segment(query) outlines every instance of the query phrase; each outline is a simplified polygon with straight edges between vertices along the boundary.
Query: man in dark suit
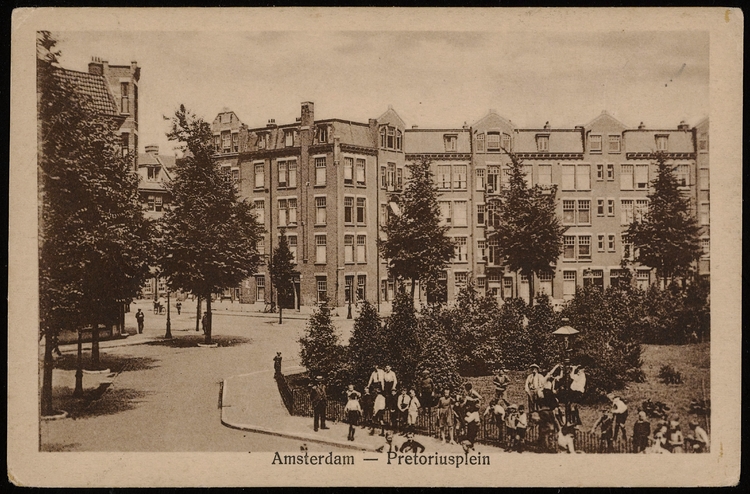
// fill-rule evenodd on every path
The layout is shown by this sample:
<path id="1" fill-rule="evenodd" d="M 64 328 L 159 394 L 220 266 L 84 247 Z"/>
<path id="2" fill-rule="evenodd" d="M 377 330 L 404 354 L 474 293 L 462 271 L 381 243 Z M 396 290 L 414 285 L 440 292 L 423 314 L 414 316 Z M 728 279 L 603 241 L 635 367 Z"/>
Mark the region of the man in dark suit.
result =
<path id="1" fill-rule="evenodd" d="M 326 416 L 327 399 L 326 388 L 323 382 L 323 376 L 316 376 L 316 382 L 311 391 L 311 400 L 314 412 L 314 431 L 318 431 L 320 424 L 320 429 L 328 429 L 325 424 Z"/>

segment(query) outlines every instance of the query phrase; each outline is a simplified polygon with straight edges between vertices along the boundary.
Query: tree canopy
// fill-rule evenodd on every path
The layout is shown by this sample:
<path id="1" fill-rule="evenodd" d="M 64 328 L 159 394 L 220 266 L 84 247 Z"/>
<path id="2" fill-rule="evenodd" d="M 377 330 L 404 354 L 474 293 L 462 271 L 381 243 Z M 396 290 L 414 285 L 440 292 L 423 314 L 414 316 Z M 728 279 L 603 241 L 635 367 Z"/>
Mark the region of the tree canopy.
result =
<path id="1" fill-rule="evenodd" d="M 288 241 L 283 229 L 280 234 L 279 244 L 274 250 L 269 266 L 269 272 L 272 284 L 276 290 L 279 303 L 277 304 L 279 312 L 279 323 L 282 324 L 282 311 L 283 301 L 293 296 L 294 286 L 293 287 L 294 266 L 293 262 L 294 258 L 289 248 Z"/>

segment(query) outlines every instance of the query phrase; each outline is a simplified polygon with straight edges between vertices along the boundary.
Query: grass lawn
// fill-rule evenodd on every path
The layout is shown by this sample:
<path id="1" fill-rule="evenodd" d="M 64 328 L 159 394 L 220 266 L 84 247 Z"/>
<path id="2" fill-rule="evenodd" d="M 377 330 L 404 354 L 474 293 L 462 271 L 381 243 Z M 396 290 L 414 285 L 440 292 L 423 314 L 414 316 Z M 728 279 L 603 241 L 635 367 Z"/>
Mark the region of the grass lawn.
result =
<path id="1" fill-rule="evenodd" d="M 637 419 L 637 412 L 642 402 L 648 398 L 666 403 L 671 408 L 671 412 L 680 415 L 683 433 L 688 430 L 689 408 L 691 399 L 710 399 L 710 350 L 709 343 L 684 345 L 643 345 L 642 360 L 646 381 L 642 383 L 630 383 L 623 389 L 617 391 L 629 407 L 629 414 L 626 427 L 629 436 L 632 431 L 632 425 Z M 511 384 L 508 389 L 506 396 L 511 403 L 528 405 L 523 385 L 526 377 L 525 371 L 510 371 Z M 682 374 L 683 385 L 665 385 L 658 377 L 661 365 L 669 364 Z M 490 376 L 467 378 L 485 399 L 485 404 L 495 395 Z M 599 416 L 598 405 L 585 405 L 580 408 L 581 418 L 585 428 L 590 428 Z M 699 421 L 710 434 L 710 419 L 701 417 Z M 656 421 L 651 418 L 653 430 Z"/>

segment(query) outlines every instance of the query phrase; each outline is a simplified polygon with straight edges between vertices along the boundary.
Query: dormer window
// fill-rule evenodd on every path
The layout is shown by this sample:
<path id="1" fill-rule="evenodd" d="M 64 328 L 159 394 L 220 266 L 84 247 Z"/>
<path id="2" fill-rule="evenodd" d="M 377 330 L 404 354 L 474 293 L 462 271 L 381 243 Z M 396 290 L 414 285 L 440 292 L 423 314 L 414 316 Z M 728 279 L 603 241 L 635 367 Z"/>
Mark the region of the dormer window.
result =
<path id="1" fill-rule="evenodd" d="M 657 135 L 655 139 L 656 139 L 656 150 L 659 151 L 667 151 L 668 147 L 668 135 Z"/>
<path id="2" fill-rule="evenodd" d="M 328 130 L 327 126 L 322 126 L 318 127 L 318 142 L 321 143 L 327 143 L 328 141 Z"/>
<path id="3" fill-rule="evenodd" d="M 395 148 L 394 147 L 395 141 L 395 128 L 391 127 L 387 127 L 387 147 L 391 149 Z"/>
<path id="4" fill-rule="evenodd" d="M 148 167 L 147 168 L 147 179 L 150 181 L 155 181 L 157 180 L 159 175 L 160 167 L 156 166 L 150 166 Z"/>
<path id="5" fill-rule="evenodd" d="M 487 151 L 500 151 L 500 136 L 499 132 L 487 132 Z"/>
<path id="6" fill-rule="evenodd" d="M 259 133 L 261 134 L 258 134 L 257 148 L 260 149 L 264 149 L 266 148 L 266 144 L 267 134 L 263 133 Z"/>
<path id="7" fill-rule="evenodd" d="M 449 134 L 448 135 L 444 135 L 444 139 L 445 151 L 448 152 L 452 152 L 457 150 L 457 135 L 453 135 Z"/>
<path id="8" fill-rule="evenodd" d="M 537 135 L 536 137 L 537 151 L 542 152 L 548 152 L 549 150 L 549 135 Z"/>
<path id="9" fill-rule="evenodd" d="M 233 133 L 232 136 L 232 151 L 234 152 L 238 152 L 239 150 L 239 134 L 237 133 Z"/>
<path id="10" fill-rule="evenodd" d="M 385 149 L 386 145 L 386 127 L 381 127 L 380 132 L 380 147 Z"/>
<path id="11" fill-rule="evenodd" d="M 221 133 L 222 143 L 222 152 L 227 153 L 231 152 L 231 132 L 229 131 L 225 131 Z"/>
<path id="12" fill-rule="evenodd" d="M 285 131 L 285 146 L 288 147 L 292 147 L 294 144 L 294 131 L 292 130 L 289 130 Z"/>

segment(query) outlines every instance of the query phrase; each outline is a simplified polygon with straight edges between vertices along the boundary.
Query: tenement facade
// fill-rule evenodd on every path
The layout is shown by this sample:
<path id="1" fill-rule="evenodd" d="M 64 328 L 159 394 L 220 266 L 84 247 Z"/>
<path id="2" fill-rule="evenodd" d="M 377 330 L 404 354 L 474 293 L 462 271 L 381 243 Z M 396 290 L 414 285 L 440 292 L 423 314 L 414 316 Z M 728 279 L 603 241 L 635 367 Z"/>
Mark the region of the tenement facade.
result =
<path id="1" fill-rule="evenodd" d="M 557 186 L 558 214 L 565 227 L 564 249 L 553 276 L 541 276 L 533 285 L 559 302 L 572 297 L 578 284 L 592 284 L 603 287 L 618 283 L 621 258 L 633 259 L 633 248 L 622 235 L 628 224 L 647 210 L 650 182 L 656 175 L 655 152 L 665 152 L 702 226 L 703 257 L 699 263 L 699 273 L 709 273 L 709 200 L 708 119 L 691 128 L 683 122 L 671 129 L 630 128 L 604 111 L 587 124 L 568 128 L 554 127 L 548 122 L 536 128 L 520 128 L 493 110 L 475 123 L 457 128 L 424 129 L 407 126 L 392 108 L 365 123 L 337 119 L 315 120 L 313 102 L 303 102 L 297 122 L 280 124 L 270 119 L 265 127 L 248 128 L 231 110 L 223 110 L 212 123 L 218 164 L 237 182 L 242 196 L 253 202 L 266 234 L 257 249 L 268 258 L 282 234 L 287 237 L 297 265 L 294 299 L 280 301 L 285 308 L 316 304 L 326 299 L 339 306 L 365 299 L 377 304 L 393 300 L 395 285 L 377 248 L 387 216 L 394 213 L 393 201 L 409 177 L 405 164 L 422 159 L 430 160 L 438 189 L 441 218 L 455 244 L 454 257 L 439 278 L 450 300 L 471 278 L 479 290 L 500 298 L 529 297 L 529 280 L 502 267 L 498 246 L 491 238 L 492 198 L 508 186 L 509 157 L 502 151 L 507 148 L 523 160 L 528 185 Z M 244 302 L 269 303 L 273 295 L 265 264 L 256 275 L 229 293 Z M 636 283 L 645 287 L 655 279 L 650 268 L 635 266 Z M 420 288 L 417 295 L 424 300 L 427 294 Z"/>

